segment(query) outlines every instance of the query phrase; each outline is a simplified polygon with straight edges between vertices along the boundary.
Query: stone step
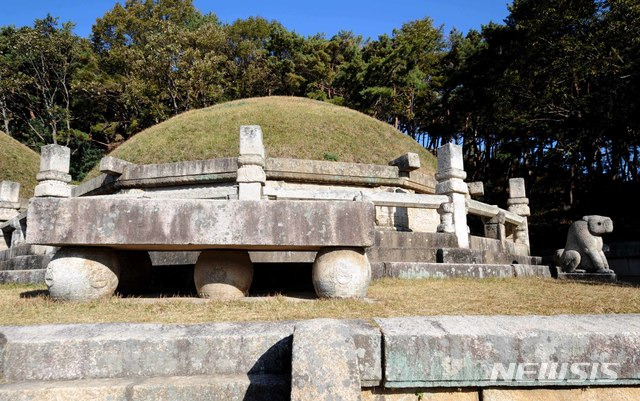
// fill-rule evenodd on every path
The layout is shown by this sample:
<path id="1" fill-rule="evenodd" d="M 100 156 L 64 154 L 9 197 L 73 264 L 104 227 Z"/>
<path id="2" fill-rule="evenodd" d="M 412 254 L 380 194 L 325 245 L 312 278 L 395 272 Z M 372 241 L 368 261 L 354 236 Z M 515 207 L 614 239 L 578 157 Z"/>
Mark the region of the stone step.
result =
<path id="1" fill-rule="evenodd" d="M 475 264 L 480 264 L 484 263 L 483 252 L 478 250 L 459 248 L 439 248 L 436 253 L 436 263 L 452 263 Z"/>
<path id="2" fill-rule="evenodd" d="M 0 368 L 0 382 L 47 381 L 112 378 L 242 374 L 289 374 L 291 361 L 291 341 L 294 325 L 278 323 L 223 323 L 190 325 L 140 324 L 115 323 L 105 324 L 22 326 L 0 327 L 0 354 L 2 358 Z"/>
<path id="3" fill-rule="evenodd" d="M 16 383 L 0 385 L 0 401 L 56 401 L 60 400 L 131 401 L 167 400 L 178 401 L 222 401 L 235 400 L 239 401 L 288 400 L 290 396 L 290 375 L 251 374 L 249 375 L 221 375 L 177 376 L 138 378 L 96 379 L 45 382 L 41 381 Z"/>
<path id="4" fill-rule="evenodd" d="M 375 246 L 386 248 L 427 248 L 431 249 L 444 248 L 453 248 L 457 247 L 457 240 L 454 234 L 450 233 L 436 233 L 414 232 L 405 232 L 378 230 L 375 234 Z"/>
<path id="5" fill-rule="evenodd" d="M 45 275 L 46 269 L 33 269 L 31 270 L 8 270 L 0 271 L 0 284 L 43 284 Z"/>
<path id="6" fill-rule="evenodd" d="M 390 277 L 411 279 L 430 278 L 443 278 L 458 277 L 481 278 L 498 277 L 498 278 L 531 276 L 542 277 L 551 277 L 548 266 L 499 264 L 466 264 L 444 263 L 427 263 L 405 262 L 391 262 L 385 263 L 384 270 L 384 277 Z"/>
<path id="7" fill-rule="evenodd" d="M 290 375 L 292 355 L 292 339 L 297 322 L 259 322 L 213 323 L 186 325 L 117 323 L 26 326 L 0 326 L 0 383 L 7 383 L 99 379 L 129 379 L 166 376 L 205 376 L 261 374 Z M 366 321 L 347 321 L 358 351 L 361 380 L 376 386 L 381 380 L 381 370 L 379 358 L 381 340 L 379 331 Z"/>
<path id="8" fill-rule="evenodd" d="M 0 251 L 0 261 L 4 261 L 12 259 L 19 256 L 32 255 L 44 255 L 54 253 L 57 248 L 49 246 L 37 245 L 19 244 L 7 249 Z"/>
<path id="9" fill-rule="evenodd" d="M 11 259 L 0 261 L 0 271 L 25 270 L 46 269 L 47 266 L 53 255 L 52 253 L 47 255 L 29 255 L 17 256 Z"/>
<path id="10" fill-rule="evenodd" d="M 436 249 L 422 248 L 417 247 L 413 248 L 388 248 L 384 247 L 376 248 L 374 247 L 367 250 L 367 255 L 370 262 L 436 262 Z"/>

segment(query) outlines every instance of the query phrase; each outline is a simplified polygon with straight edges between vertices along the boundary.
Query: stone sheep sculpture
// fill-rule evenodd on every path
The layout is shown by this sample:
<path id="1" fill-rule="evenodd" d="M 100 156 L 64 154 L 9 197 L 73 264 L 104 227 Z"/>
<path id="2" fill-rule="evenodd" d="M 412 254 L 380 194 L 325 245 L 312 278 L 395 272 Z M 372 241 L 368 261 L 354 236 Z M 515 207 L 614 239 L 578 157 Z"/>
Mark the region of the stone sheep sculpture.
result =
<path id="1" fill-rule="evenodd" d="M 568 232 L 565 248 L 556 251 L 556 263 L 560 271 L 567 273 L 576 272 L 601 273 L 611 273 L 606 257 L 603 251 L 603 241 L 601 235 L 613 232 L 613 222 L 609 217 L 594 215 L 586 216 L 571 225 Z"/>

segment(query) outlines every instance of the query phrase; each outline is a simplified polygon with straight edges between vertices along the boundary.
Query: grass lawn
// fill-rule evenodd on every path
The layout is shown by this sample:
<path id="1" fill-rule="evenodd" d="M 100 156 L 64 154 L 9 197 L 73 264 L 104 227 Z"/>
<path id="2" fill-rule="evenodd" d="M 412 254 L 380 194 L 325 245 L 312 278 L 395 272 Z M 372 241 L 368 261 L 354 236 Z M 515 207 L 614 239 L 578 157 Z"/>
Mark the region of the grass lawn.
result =
<path id="1" fill-rule="evenodd" d="M 40 158 L 38 154 L 26 146 L 4 133 L 0 131 L 0 180 L 9 180 L 21 183 L 20 196 L 26 198 L 33 196 L 33 191 L 36 184 L 36 175 L 39 169 Z"/>
<path id="2" fill-rule="evenodd" d="M 494 314 L 522 315 L 529 314 L 553 315 L 566 314 L 640 313 L 640 287 L 621 284 L 599 284 L 577 283 L 535 278 L 505 279 L 438 279 L 416 280 L 383 279 L 372 283 L 367 300 L 308 300 L 277 296 L 259 299 L 250 297 L 242 301 L 222 302 L 180 298 L 149 299 L 145 298 L 114 298 L 86 303 L 73 303 L 57 302 L 49 299 L 43 286 L 7 285 L 0 286 L 0 325 L 96 322 L 143 322 L 188 323 L 219 321 L 252 321 L 308 319 L 321 317 L 370 319 L 376 317 L 431 315 Z"/>

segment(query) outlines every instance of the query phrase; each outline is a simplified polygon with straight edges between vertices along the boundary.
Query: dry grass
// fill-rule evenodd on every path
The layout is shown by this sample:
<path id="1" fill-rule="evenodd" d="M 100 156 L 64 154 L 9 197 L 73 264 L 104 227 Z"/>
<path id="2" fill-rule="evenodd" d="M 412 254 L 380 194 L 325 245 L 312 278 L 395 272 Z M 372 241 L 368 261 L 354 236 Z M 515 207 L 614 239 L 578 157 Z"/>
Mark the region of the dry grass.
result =
<path id="1" fill-rule="evenodd" d="M 0 180 L 9 180 L 21 183 L 20 197 L 25 198 L 32 197 L 34 188 L 36 184 L 36 176 L 38 172 L 40 159 L 38 154 L 26 146 L 22 144 L 3 132 L 0 132 Z"/>
<path id="2" fill-rule="evenodd" d="M 140 164 L 161 163 L 237 156 L 239 145 L 239 129 L 241 125 L 260 125 L 263 131 L 267 156 L 323 160 L 326 153 L 337 156 L 338 161 L 365 163 L 386 164 L 397 156 L 410 151 L 420 154 L 425 170 L 435 171 L 435 158 L 416 142 L 389 125 L 351 109 L 305 98 L 289 97 L 265 97 L 246 99 L 219 104 L 205 109 L 195 110 L 184 113 L 143 131 L 133 137 L 113 151 L 110 155 Z M 97 171 L 91 171 L 90 177 L 95 175 Z"/>
<path id="3" fill-rule="evenodd" d="M 372 283 L 367 300 L 292 300 L 281 295 L 262 300 L 225 302 L 200 302 L 196 300 L 167 298 L 160 300 L 117 298 L 87 303 L 73 303 L 55 302 L 48 298 L 41 287 L 8 285 L 0 286 L 0 325 L 96 322 L 144 322 L 189 323 L 220 321 L 253 321 L 306 319 L 321 317 L 370 319 L 374 317 L 433 315 L 490 314 L 525 315 L 628 313 L 640 313 L 640 288 L 636 286 L 563 282 L 548 279 L 520 278 L 516 279 L 487 279 L 407 280 L 385 279 Z"/>

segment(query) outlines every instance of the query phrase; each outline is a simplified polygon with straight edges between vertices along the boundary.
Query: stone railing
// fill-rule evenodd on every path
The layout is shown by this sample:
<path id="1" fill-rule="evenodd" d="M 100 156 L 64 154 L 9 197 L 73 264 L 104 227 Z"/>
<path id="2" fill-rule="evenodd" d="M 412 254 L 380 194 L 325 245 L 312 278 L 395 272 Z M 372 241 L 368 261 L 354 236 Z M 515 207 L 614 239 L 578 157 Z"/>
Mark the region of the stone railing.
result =
<path id="1" fill-rule="evenodd" d="M 102 158 L 100 165 L 101 175 L 78 186 L 68 186 L 69 152 L 63 147 L 54 144 L 43 148 L 41 170 L 38 176 L 40 183 L 36 192 L 36 197 L 73 197 L 103 195 L 161 198 L 225 199 L 257 200 L 261 199 L 284 200 L 370 200 L 377 208 L 376 222 L 381 227 L 389 229 L 454 233 L 460 248 L 469 248 L 468 214 L 479 216 L 483 219 L 486 237 L 503 241 L 511 241 L 529 246 L 527 220 L 529 209 L 523 179 L 519 178 L 509 180 L 509 198 L 507 210 L 472 199 L 471 196 L 483 192 L 482 183 L 465 183 L 462 147 L 451 143 L 438 148 L 438 163 L 435 178 L 420 171 L 420 160 L 417 154 L 408 153 L 384 165 L 379 165 L 266 157 L 260 126 L 243 126 L 240 131 L 240 153 L 237 157 L 148 165 L 137 165 L 111 157 Z"/>

